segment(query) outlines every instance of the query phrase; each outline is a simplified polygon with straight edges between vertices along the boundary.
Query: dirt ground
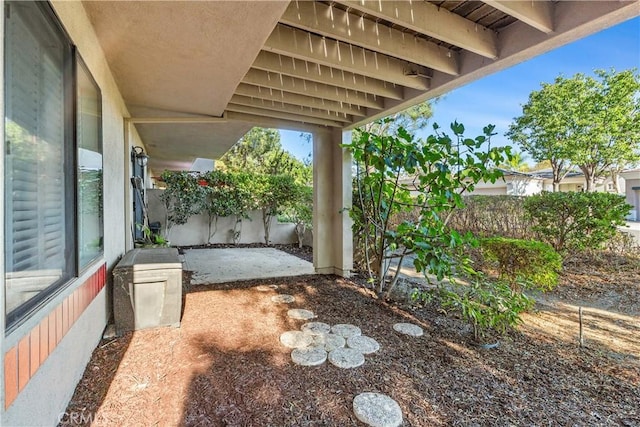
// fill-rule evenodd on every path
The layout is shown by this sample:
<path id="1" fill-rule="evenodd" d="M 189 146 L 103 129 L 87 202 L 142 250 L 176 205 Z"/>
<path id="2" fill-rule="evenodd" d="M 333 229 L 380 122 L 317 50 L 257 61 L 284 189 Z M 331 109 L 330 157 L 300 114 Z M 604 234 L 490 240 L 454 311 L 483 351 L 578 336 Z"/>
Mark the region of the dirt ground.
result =
<path id="1" fill-rule="evenodd" d="M 499 348 L 484 350 L 473 341 L 470 329 L 458 320 L 446 317 L 434 306 L 407 311 L 378 300 L 359 283 L 330 276 L 311 276 L 196 287 L 187 290 L 181 327 L 146 330 L 102 342 L 95 352 L 66 412 L 86 415 L 95 425 L 276 426 L 360 426 L 351 409 L 354 396 L 363 392 L 382 392 L 399 402 L 404 416 L 404 426 L 502 426 L 507 425 L 640 426 L 640 321 L 637 310 L 640 287 L 640 265 L 605 263 L 597 268 L 592 260 L 568 266 L 560 289 L 546 296 L 535 313 L 527 314 L 520 329 L 501 338 Z M 378 353 L 367 355 L 363 366 L 345 371 L 328 363 L 312 368 L 293 365 L 289 351 L 278 342 L 281 332 L 298 329 L 305 321 L 290 320 L 285 314 L 290 307 L 312 309 L 323 323 L 353 323 L 382 345 Z M 412 322 L 424 327 L 425 335 L 415 339 L 392 331 L 395 322 Z M 296 302 L 289 305 L 272 303 L 270 297 L 278 293 L 294 294 Z M 578 306 L 583 306 L 584 348 L 578 346 Z M 259 290 L 258 285 L 277 285 L 277 289 Z M 615 298 L 609 292 L 616 287 Z"/>

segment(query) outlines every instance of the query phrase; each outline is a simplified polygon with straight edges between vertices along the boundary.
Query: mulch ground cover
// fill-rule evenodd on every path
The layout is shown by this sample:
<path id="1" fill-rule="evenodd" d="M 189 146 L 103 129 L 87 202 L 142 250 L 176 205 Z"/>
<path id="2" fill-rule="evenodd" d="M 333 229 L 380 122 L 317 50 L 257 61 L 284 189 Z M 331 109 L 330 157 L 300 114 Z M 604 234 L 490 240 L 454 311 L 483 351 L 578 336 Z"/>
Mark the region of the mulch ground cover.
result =
<path id="1" fill-rule="evenodd" d="M 360 425 L 352 411 L 352 399 L 361 392 L 386 393 L 401 405 L 405 426 L 500 426 L 511 425 L 640 426 L 640 342 L 628 343 L 624 351 L 605 351 L 600 344 L 580 348 L 574 338 L 549 334 L 541 323 L 524 324 L 518 331 L 501 338 L 499 347 L 487 351 L 474 343 L 470 329 L 458 320 L 446 316 L 436 307 L 430 306 L 409 310 L 384 303 L 360 283 L 331 276 L 317 276 L 271 279 L 188 288 L 181 327 L 144 330 L 102 342 L 95 351 L 66 412 L 91 414 L 96 425 L 277 426 L 341 426 Z M 331 324 L 352 323 L 381 344 L 381 350 L 366 357 L 364 365 L 347 371 L 326 363 L 317 367 L 303 367 L 292 364 L 289 350 L 279 343 L 280 334 L 288 330 L 298 330 L 304 321 L 289 319 L 285 313 L 292 307 L 313 310 L 320 321 Z M 395 322 L 412 322 L 424 328 L 425 334 L 417 339 L 392 331 Z M 274 304 L 270 297 L 279 293 L 295 295 L 293 304 Z M 277 285 L 277 289 L 266 290 L 258 285 Z"/>

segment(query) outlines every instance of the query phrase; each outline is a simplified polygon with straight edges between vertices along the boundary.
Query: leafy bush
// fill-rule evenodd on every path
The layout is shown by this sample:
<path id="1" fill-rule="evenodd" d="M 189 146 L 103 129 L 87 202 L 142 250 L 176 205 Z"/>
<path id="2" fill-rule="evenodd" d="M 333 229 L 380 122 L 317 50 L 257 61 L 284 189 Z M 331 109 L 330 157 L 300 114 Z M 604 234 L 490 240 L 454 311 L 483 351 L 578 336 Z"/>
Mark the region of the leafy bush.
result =
<path id="1" fill-rule="evenodd" d="M 191 172 L 176 172 L 167 170 L 162 173 L 162 181 L 166 183 L 166 188 L 160 197 L 165 206 L 166 220 L 166 237 L 168 238 L 170 231 L 174 225 L 179 225 L 186 224 L 190 217 L 200 213 L 202 209 L 204 197 L 204 192 L 203 188 L 199 183 L 198 175 Z"/>
<path id="2" fill-rule="evenodd" d="M 531 228 L 531 222 L 526 219 L 524 208 L 524 197 L 507 195 L 471 195 L 464 198 L 465 207 L 455 210 L 452 215 L 449 224 L 452 228 L 461 232 L 470 232 L 477 236 L 482 237 L 500 236 L 518 239 L 534 239 L 534 234 Z"/>
<path id="3" fill-rule="evenodd" d="M 454 289 L 441 289 L 439 294 L 443 309 L 456 312 L 474 327 L 474 337 L 477 339 L 489 330 L 493 330 L 503 334 L 507 329 L 514 328 L 522 322 L 520 314 L 530 309 L 534 303 L 532 299 L 521 293 L 515 292 L 506 284 L 502 282 L 492 283 L 481 278 L 468 285 L 460 285 Z"/>
<path id="4" fill-rule="evenodd" d="M 558 273 L 562 267 L 562 257 L 549 245 L 543 242 L 495 237 L 480 239 L 480 246 L 485 259 L 497 263 L 498 268 L 501 279 L 506 280 L 512 289 L 518 290 L 522 284 L 527 288 L 532 287 L 542 290 L 552 290 L 558 283 Z"/>
<path id="5" fill-rule="evenodd" d="M 626 202 L 624 196 L 608 193 L 558 192 L 552 193 L 544 192 L 529 197 L 525 200 L 524 207 L 527 217 L 533 224 L 532 229 L 538 234 L 539 239 L 550 244 L 557 251 L 563 253 L 588 249 L 597 249 L 604 243 L 615 236 L 618 225 L 626 224 L 625 218 L 631 208 Z"/>

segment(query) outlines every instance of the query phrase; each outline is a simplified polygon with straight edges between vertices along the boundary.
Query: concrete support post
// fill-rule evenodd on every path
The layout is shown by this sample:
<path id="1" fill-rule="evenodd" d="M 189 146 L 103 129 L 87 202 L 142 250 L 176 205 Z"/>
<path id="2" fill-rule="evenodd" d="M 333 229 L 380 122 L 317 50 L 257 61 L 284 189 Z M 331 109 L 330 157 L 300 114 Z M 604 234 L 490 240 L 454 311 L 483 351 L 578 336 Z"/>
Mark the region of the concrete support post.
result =
<path id="1" fill-rule="evenodd" d="M 313 218 L 313 246 L 314 266 L 317 272 L 323 274 L 333 274 L 348 277 L 353 267 L 353 253 L 352 222 L 346 209 L 351 208 L 352 196 L 352 162 L 350 152 L 340 147 L 341 142 L 349 143 L 351 136 L 351 132 L 344 132 L 340 129 L 332 128 L 328 130 L 322 130 L 313 133 L 313 162 L 314 199 Z"/>

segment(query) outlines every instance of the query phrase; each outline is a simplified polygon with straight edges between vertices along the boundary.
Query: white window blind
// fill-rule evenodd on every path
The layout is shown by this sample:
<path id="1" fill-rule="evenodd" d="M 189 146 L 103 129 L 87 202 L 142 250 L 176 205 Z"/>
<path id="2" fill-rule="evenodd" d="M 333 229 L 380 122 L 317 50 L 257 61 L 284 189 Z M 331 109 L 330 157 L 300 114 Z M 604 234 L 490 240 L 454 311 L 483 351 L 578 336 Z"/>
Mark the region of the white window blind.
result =
<path id="1" fill-rule="evenodd" d="M 8 9 L 5 24 L 5 127 L 6 131 L 5 196 L 5 243 L 7 314 L 51 285 L 68 276 L 69 270 L 66 259 L 66 245 L 65 230 L 67 226 L 65 168 L 65 78 L 66 43 L 51 24 L 45 20 L 39 8 L 31 3 L 12 3 Z"/>

